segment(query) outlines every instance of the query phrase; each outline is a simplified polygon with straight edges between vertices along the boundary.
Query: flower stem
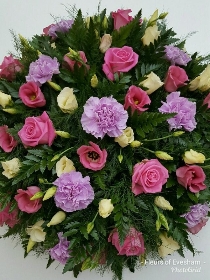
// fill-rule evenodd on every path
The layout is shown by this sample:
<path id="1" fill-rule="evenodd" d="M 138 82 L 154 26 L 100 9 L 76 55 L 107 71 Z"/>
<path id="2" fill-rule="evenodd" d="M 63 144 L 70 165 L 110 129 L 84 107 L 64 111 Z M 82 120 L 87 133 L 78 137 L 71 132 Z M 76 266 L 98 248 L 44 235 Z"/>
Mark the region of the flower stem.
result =
<path id="1" fill-rule="evenodd" d="M 146 142 L 156 141 L 169 138 L 172 137 L 173 137 L 173 135 L 169 135 L 164 137 L 152 139 L 148 139 L 142 140 Z"/>
<path id="2" fill-rule="evenodd" d="M 151 150 L 141 146 L 141 149 L 143 149 L 149 152 L 154 153 L 155 153 L 155 152 Z"/>

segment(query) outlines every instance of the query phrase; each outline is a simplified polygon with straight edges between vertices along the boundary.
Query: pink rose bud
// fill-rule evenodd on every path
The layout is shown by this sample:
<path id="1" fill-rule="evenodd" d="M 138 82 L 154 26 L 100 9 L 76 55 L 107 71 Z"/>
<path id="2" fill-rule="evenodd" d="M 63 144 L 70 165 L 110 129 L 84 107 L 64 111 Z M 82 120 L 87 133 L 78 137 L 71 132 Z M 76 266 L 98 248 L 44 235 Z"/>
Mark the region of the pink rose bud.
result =
<path id="1" fill-rule="evenodd" d="M 15 141 L 15 139 L 7 132 L 8 128 L 5 124 L 4 126 L 0 126 L 0 147 L 5 151 L 3 152 L 7 152 L 7 153 L 12 151 L 17 145 L 17 141 Z"/>
<path id="2" fill-rule="evenodd" d="M 1 78 L 5 79 L 9 81 L 13 81 L 15 79 L 16 73 L 21 71 L 23 68 L 23 66 L 18 59 L 14 59 L 11 54 L 10 56 L 5 56 L 3 61 L 1 65 L 0 66 L 0 78 Z"/>
<path id="3" fill-rule="evenodd" d="M 128 15 L 130 14 L 129 13 L 133 12 L 132 11 L 131 9 L 124 10 L 122 9 L 118 9 L 117 12 L 112 12 L 112 17 L 114 20 L 114 29 L 119 30 L 119 28 L 126 25 L 131 21 L 133 20 L 133 17 Z"/>
<path id="4" fill-rule="evenodd" d="M 173 65 L 169 67 L 164 83 L 165 90 L 169 92 L 173 92 L 177 90 L 179 88 L 187 84 L 184 82 L 188 81 L 188 77 L 184 69 L 183 69 L 178 66 L 173 66 Z"/>

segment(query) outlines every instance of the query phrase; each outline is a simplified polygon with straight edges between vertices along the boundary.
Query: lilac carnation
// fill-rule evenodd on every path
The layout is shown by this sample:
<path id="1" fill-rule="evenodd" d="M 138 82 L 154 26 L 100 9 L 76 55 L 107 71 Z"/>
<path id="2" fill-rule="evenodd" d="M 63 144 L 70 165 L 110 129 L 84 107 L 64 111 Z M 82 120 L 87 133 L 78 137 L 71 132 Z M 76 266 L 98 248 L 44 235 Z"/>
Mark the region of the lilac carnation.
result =
<path id="1" fill-rule="evenodd" d="M 57 36 L 56 32 L 66 33 L 71 27 L 74 22 L 74 20 L 61 20 L 61 21 L 55 24 L 51 25 L 51 26 L 48 31 L 48 35 L 54 38 L 58 37 Z"/>
<path id="2" fill-rule="evenodd" d="M 182 215 L 187 221 L 186 225 L 187 225 L 189 231 L 194 234 L 201 230 L 201 229 L 206 223 L 208 219 L 207 217 L 208 213 L 210 210 L 209 206 L 206 204 L 197 204 L 190 207 L 190 211 Z"/>
<path id="3" fill-rule="evenodd" d="M 59 68 L 59 62 L 58 62 L 56 57 L 52 59 L 50 56 L 44 55 L 40 55 L 39 59 L 38 59 L 34 62 L 31 63 L 29 69 L 29 73 L 27 77 L 26 75 L 26 81 L 29 82 L 34 82 L 39 86 L 52 79 L 53 74 L 58 74 L 60 73 Z"/>
<path id="4" fill-rule="evenodd" d="M 182 97 L 180 97 L 180 92 L 172 92 L 167 96 L 166 101 L 167 102 L 162 102 L 163 105 L 159 108 L 159 112 L 164 113 L 177 113 L 174 117 L 170 118 L 167 120 L 170 126 L 170 130 L 175 129 L 179 129 L 183 128 L 188 131 L 193 131 L 196 127 L 195 115 L 196 113 L 196 103 L 190 101 L 186 98 Z"/>
<path id="5" fill-rule="evenodd" d="M 116 99 L 112 97 L 104 97 L 100 99 L 97 97 L 90 97 L 84 106 L 84 111 L 82 115 L 81 122 L 83 128 L 86 132 L 91 134 L 98 138 L 103 138 L 106 133 L 111 137 L 117 137 L 121 135 L 126 127 L 126 123 L 128 118 L 128 113 L 124 108 L 122 104 L 118 103 Z"/>
<path id="6" fill-rule="evenodd" d="M 165 47 L 165 54 L 164 58 L 170 61 L 172 65 L 181 65 L 186 66 L 189 61 L 191 61 L 191 59 L 188 54 L 181 50 L 177 47 L 170 45 L 166 46 Z"/>
<path id="7" fill-rule="evenodd" d="M 59 243 L 57 244 L 52 248 L 48 251 L 52 259 L 56 260 L 65 265 L 67 261 L 70 256 L 68 248 L 70 244 L 70 243 L 67 239 L 67 238 L 62 236 L 63 234 L 64 233 L 60 232 L 58 234 L 59 239 Z"/>
<path id="8" fill-rule="evenodd" d="M 88 205 L 93 201 L 94 197 L 94 192 L 92 187 L 90 184 L 90 180 L 89 176 L 87 176 L 83 178 L 81 172 L 72 171 L 69 173 L 63 173 L 59 178 L 54 181 L 54 184 L 58 187 L 54 197 L 56 206 L 60 208 L 66 212 L 71 212 L 87 208 Z"/>

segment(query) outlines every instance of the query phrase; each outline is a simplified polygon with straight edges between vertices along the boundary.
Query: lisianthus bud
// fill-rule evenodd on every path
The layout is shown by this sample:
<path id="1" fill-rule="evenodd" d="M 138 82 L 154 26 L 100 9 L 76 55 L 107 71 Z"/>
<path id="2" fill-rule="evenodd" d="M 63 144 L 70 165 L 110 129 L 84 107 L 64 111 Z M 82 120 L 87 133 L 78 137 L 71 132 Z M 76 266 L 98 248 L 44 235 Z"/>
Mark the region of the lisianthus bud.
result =
<path id="1" fill-rule="evenodd" d="M 11 114 L 18 114 L 22 113 L 18 110 L 14 108 L 8 108 L 6 109 L 2 109 L 3 111 L 8 113 Z"/>
<path id="2" fill-rule="evenodd" d="M 136 148 L 141 146 L 142 144 L 140 141 L 136 140 L 135 140 L 131 142 L 130 145 L 132 148 Z"/>
<path id="3" fill-rule="evenodd" d="M 51 227 L 50 226 L 59 224 L 65 220 L 66 216 L 65 212 L 61 211 L 58 211 L 52 218 L 48 224 L 47 223 L 47 227 Z"/>
<path id="4" fill-rule="evenodd" d="M 29 239 L 26 251 L 28 254 L 30 252 L 36 243 L 36 242 L 31 240 L 31 238 L 29 238 Z"/>
<path id="5" fill-rule="evenodd" d="M 161 246 L 158 248 L 158 252 L 160 256 L 161 257 L 163 258 L 164 257 L 168 255 L 168 254 L 172 254 L 175 251 L 179 249 L 180 249 L 180 247 L 178 243 L 174 240 L 173 239 L 172 237 L 168 237 L 167 234 L 168 233 L 161 233 L 160 236 L 159 236 L 162 242 Z"/>
<path id="6" fill-rule="evenodd" d="M 102 22 L 102 26 L 105 31 L 108 27 L 108 23 L 107 18 L 105 15 L 104 18 Z"/>
<path id="7" fill-rule="evenodd" d="M 155 153 L 156 157 L 157 157 L 163 160 L 173 160 L 173 156 L 172 158 L 168 153 L 161 151 L 155 151 Z"/>
<path id="8" fill-rule="evenodd" d="M 91 79 L 91 87 L 95 88 L 96 86 L 97 88 L 98 83 L 98 79 L 96 75 L 97 74 L 94 74 Z"/>
<path id="9" fill-rule="evenodd" d="M 204 163 L 205 159 L 205 156 L 201 153 L 199 153 L 191 149 L 189 150 L 191 151 L 186 151 L 183 157 L 184 162 L 187 164 L 202 163 Z"/>
<path id="10" fill-rule="evenodd" d="M 134 133 L 132 128 L 131 127 L 127 127 L 127 128 L 123 130 L 123 132 L 120 136 L 116 137 L 115 138 L 115 142 L 116 142 L 123 148 L 127 146 L 134 141 Z"/>
<path id="11" fill-rule="evenodd" d="M 46 82 L 51 86 L 51 87 L 57 91 L 61 91 L 61 87 L 57 84 L 53 82 L 49 81 Z"/>
<path id="12" fill-rule="evenodd" d="M 1 173 L 5 176 L 9 179 L 10 179 L 16 176 L 19 171 L 20 167 L 21 167 L 21 163 L 18 158 L 13 158 L 13 159 L 8 161 L 2 162 L 1 163 L 4 170 L 4 171 Z"/>
<path id="13" fill-rule="evenodd" d="M 155 11 L 150 18 L 148 22 L 148 25 L 152 25 L 156 24 L 156 22 L 158 19 L 158 9 L 156 10 Z"/>
<path id="14" fill-rule="evenodd" d="M 69 52 L 70 53 L 66 54 L 70 59 L 76 60 L 80 59 L 80 56 L 78 52 L 73 50 L 74 49 L 69 48 Z"/>
<path id="15" fill-rule="evenodd" d="M 85 20 L 85 22 L 88 29 L 89 27 L 90 21 L 90 17 L 86 17 Z"/>
<path id="16" fill-rule="evenodd" d="M 99 203 L 99 215 L 104 218 L 106 218 L 110 215 L 114 208 L 113 204 L 111 203 L 111 199 L 102 199 Z"/>
<path id="17" fill-rule="evenodd" d="M 13 104 L 12 100 L 11 95 L 6 94 L 1 91 L 0 92 L 0 105 L 4 108 L 9 105 L 12 105 Z"/>
<path id="18" fill-rule="evenodd" d="M 110 47 L 112 43 L 112 36 L 109 34 L 104 34 L 101 39 L 101 42 L 99 48 L 102 53 L 105 53 Z"/>
<path id="19" fill-rule="evenodd" d="M 53 196 L 54 196 L 55 192 L 56 193 L 57 188 L 58 187 L 54 186 L 50 188 L 46 191 L 46 192 L 43 198 L 43 201 L 47 200 Z"/>
<path id="20" fill-rule="evenodd" d="M 146 28 L 144 36 L 142 38 L 143 45 L 149 45 L 150 43 L 154 44 L 154 41 L 158 39 L 160 32 L 159 30 L 158 32 L 158 28 L 157 25 L 152 25 L 154 26 L 150 26 Z"/>
<path id="21" fill-rule="evenodd" d="M 78 105 L 76 97 L 73 92 L 73 88 L 65 87 L 59 94 L 57 97 L 58 106 L 59 106 L 61 110 L 65 113 L 71 113 L 78 108 Z"/>
<path id="22" fill-rule="evenodd" d="M 173 208 L 170 203 L 170 202 L 165 199 L 165 198 L 161 196 L 157 196 L 154 201 L 155 205 L 164 210 L 173 210 Z"/>
<path id="23" fill-rule="evenodd" d="M 169 228 L 167 220 L 165 216 L 161 213 L 159 213 L 159 219 L 162 225 L 168 230 L 169 230 Z"/>
<path id="24" fill-rule="evenodd" d="M 173 134 L 174 137 L 177 137 L 185 133 L 184 131 L 175 131 Z"/>
<path id="25" fill-rule="evenodd" d="M 163 12 L 165 13 L 161 13 L 159 16 L 159 19 L 164 19 L 168 14 L 168 12 Z"/>
<path id="26" fill-rule="evenodd" d="M 152 72 L 145 77 L 148 77 L 139 84 L 139 85 L 144 87 L 147 88 L 146 91 L 148 95 L 152 93 L 162 86 L 164 84 L 157 75 L 153 72 Z"/>
<path id="27" fill-rule="evenodd" d="M 70 138 L 71 137 L 69 133 L 64 131 L 55 131 L 56 134 L 64 138 Z"/>
<path id="28" fill-rule="evenodd" d="M 68 172 L 74 171 L 76 170 L 74 166 L 74 163 L 69 159 L 65 156 L 63 156 L 56 164 L 56 172 L 58 177 L 62 176 L 60 175 L 64 173 L 70 173 Z"/>
<path id="29" fill-rule="evenodd" d="M 121 153 L 119 156 L 118 154 L 118 159 L 120 163 L 123 161 L 123 155 Z"/>
<path id="30" fill-rule="evenodd" d="M 89 224 L 88 222 L 87 229 L 87 230 L 88 235 L 92 230 L 94 228 L 94 224 L 95 223 L 91 222 Z"/>
<path id="31" fill-rule="evenodd" d="M 44 193 L 41 191 L 40 191 L 36 193 L 29 199 L 31 200 L 35 200 L 40 198 L 43 197 Z"/>

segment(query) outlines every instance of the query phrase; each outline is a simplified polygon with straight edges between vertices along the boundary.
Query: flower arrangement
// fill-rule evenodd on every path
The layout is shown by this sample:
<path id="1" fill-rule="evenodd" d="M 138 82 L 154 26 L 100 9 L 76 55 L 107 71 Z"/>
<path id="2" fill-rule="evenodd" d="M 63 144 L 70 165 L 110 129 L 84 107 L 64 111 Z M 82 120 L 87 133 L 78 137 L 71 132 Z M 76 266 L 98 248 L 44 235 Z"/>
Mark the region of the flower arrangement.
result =
<path id="1" fill-rule="evenodd" d="M 182 257 L 187 248 L 195 255 L 196 251 L 190 239 L 190 234 L 197 234 L 207 222 L 209 213 L 210 185 L 208 170 L 210 132 L 210 72 L 209 57 L 202 57 L 195 53 L 190 56 L 184 48 L 185 40 L 180 40 L 172 29 L 167 28 L 165 19 L 167 13 L 158 14 L 157 9 L 149 19 L 142 19 L 140 10 L 133 18 L 130 9 L 124 10 L 120 9 L 107 15 L 105 10 L 90 17 L 83 17 L 81 10 L 73 13 L 71 19 L 62 20 L 43 29 L 43 34 L 34 36 L 30 41 L 21 36 L 14 36 L 17 55 L 6 56 L 0 66 L 0 156 L 1 160 L 0 189 L 0 225 L 7 224 L 8 230 L 3 237 L 19 235 L 26 256 L 31 250 L 38 254 L 47 253 L 49 257 L 48 266 L 55 260 L 64 265 L 64 272 L 73 271 L 75 278 L 83 270 L 96 268 L 101 270 L 110 269 L 114 274 L 115 278 L 122 279 L 123 268 L 127 267 L 132 272 L 148 259 L 161 259 L 177 250 Z"/>

